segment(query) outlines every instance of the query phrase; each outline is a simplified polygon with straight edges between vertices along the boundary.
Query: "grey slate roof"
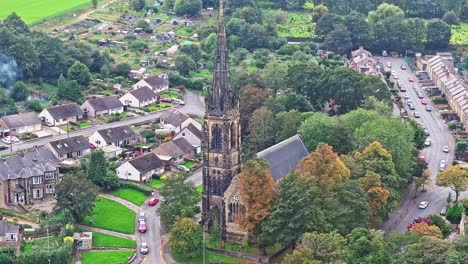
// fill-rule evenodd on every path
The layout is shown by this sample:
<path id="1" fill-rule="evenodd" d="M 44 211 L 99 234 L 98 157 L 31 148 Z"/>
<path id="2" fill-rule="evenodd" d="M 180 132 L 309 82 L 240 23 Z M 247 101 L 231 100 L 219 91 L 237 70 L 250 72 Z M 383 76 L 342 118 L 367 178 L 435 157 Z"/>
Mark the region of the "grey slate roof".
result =
<path id="1" fill-rule="evenodd" d="M 60 155 L 83 150 L 90 149 L 90 144 L 84 137 L 80 135 L 80 136 L 62 139 L 55 141 L 49 142 L 49 143 L 56 152 Z"/>
<path id="2" fill-rule="evenodd" d="M 141 173 L 146 173 L 146 172 L 160 168 L 164 166 L 163 160 L 162 162 L 154 153 L 150 153 L 136 158 L 129 161 L 130 164 Z"/>
<path id="3" fill-rule="evenodd" d="M 82 116 L 83 112 L 79 105 L 75 103 L 71 103 L 69 104 L 65 104 L 52 107 L 46 109 L 55 120 L 77 116 Z"/>
<path id="4" fill-rule="evenodd" d="M 107 96 L 105 97 L 87 100 L 87 102 L 94 110 L 95 111 L 100 111 L 118 108 L 123 106 L 123 105 L 120 101 L 117 96 Z"/>
<path id="5" fill-rule="evenodd" d="M 178 147 L 173 141 L 169 141 L 171 142 L 164 143 L 159 146 L 155 149 L 154 148 L 153 152 L 158 155 L 169 156 L 173 158 L 178 157 L 186 153 Z"/>
<path id="6" fill-rule="evenodd" d="M 58 161 L 54 155 L 51 150 L 44 146 L 42 146 L 24 154 L 24 156 L 19 155 L 8 158 L 0 161 L 0 180 L 4 181 L 9 179 L 26 178 L 42 175 L 47 172 L 55 171 L 58 166 Z"/>
<path id="7" fill-rule="evenodd" d="M 135 97 L 138 101 L 147 101 L 157 97 L 157 94 L 147 86 L 144 86 L 144 87 L 134 90 L 130 91 L 129 93 Z"/>
<path id="8" fill-rule="evenodd" d="M 164 86 L 168 85 L 168 80 L 166 79 L 164 79 L 159 76 L 155 75 L 144 79 L 144 81 L 148 83 L 151 87 L 151 88 L 155 89 L 164 87 Z"/>
<path id="9" fill-rule="evenodd" d="M 257 152 L 257 156 L 265 159 L 268 161 L 272 175 L 275 181 L 277 181 L 295 169 L 298 163 L 305 157 L 309 154 L 304 144 L 298 134 L 294 136 L 276 144 L 258 153 Z"/>
<path id="10" fill-rule="evenodd" d="M 117 142 L 128 139 L 136 138 L 138 136 L 137 135 L 130 126 L 126 125 L 125 126 L 115 127 L 96 131 L 100 134 L 107 144 L 109 144 L 113 142 Z"/>
<path id="11" fill-rule="evenodd" d="M 1 117 L 1 119 L 8 129 L 9 128 L 16 128 L 33 125 L 41 124 L 41 119 L 33 112 L 25 112 L 27 113 L 22 113 L 18 114 L 5 116 Z"/>
<path id="12" fill-rule="evenodd" d="M 167 124 L 170 124 L 176 127 L 180 125 L 186 120 L 191 117 L 186 114 L 176 109 L 171 108 L 171 109 L 168 110 L 163 112 L 160 118 L 160 120 Z"/>
<path id="13" fill-rule="evenodd" d="M 187 129 L 191 132 L 198 138 L 201 140 L 203 139 L 203 134 L 201 130 L 200 130 L 191 123 L 185 128 Z"/>
<path id="14" fill-rule="evenodd" d="M 8 223 L 8 222 L 4 220 L 0 220 L 0 237 L 6 237 L 4 236 L 8 233 L 14 233 L 18 234 L 19 232 L 19 225 L 9 224 Z"/>
<path id="15" fill-rule="evenodd" d="M 186 139 L 182 137 L 175 140 L 173 140 L 174 144 L 185 153 L 187 153 L 194 150 L 195 149 Z"/>

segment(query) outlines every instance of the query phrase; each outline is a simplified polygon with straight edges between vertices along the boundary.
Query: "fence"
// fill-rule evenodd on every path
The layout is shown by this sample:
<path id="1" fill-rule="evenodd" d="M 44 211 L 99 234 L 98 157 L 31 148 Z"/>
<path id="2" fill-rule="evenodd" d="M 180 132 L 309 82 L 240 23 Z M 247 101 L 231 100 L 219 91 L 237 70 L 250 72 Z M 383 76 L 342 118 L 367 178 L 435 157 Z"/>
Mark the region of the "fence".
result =
<path id="1" fill-rule="evenodd" d="M 33 26 L 44 22 L 52 19 L 59 18 L 63 17 L 70 14 L 71 13 L 78 13 L 84 9 L 89 7 L 92 6 L 92 1 L 88 1 L 90 2 L 84 3 L 82 4 L 66 10 L 50 15 L 29 23 L 29 26 Z"/>

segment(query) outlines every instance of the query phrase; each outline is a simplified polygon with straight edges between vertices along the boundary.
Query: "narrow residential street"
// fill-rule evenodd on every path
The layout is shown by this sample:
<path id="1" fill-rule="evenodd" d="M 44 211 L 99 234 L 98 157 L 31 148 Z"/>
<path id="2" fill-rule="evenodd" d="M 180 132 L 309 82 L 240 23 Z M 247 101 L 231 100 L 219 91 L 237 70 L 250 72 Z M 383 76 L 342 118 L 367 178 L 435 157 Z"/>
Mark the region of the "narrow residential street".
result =
<path id="1" fill-rule="evenodd" d="M 422 123 L 429 132 L 429 137 L 431 140 L 431 146 L 424 148 L 421 154 L 425 156 L 431 175 L 431 179 L 429 184 L 425 186 L 426 192 L 418 191 L 414 199 L 415 193 L 413 186 L 409 186 L 400 206 L 392 213 L 388 221 L 383 225 L 383 229 L 387 232 L 396 231 L 401 233 L 406 231 L 407 225 L 417 218 L 431 214 L 438 214 L 442 208 L 446 205 L 446 200 L 451 189 L 439 187 L 435 185 L 435 178 L 439 170 L 439 165 L 441 160 L 445 160 L 448 167 L 451 166 L 454 157 L 455 141 L 446 124 L 432 103 L 428 94 L 424 93 L 426 101 L 432 108 L 431 112 L 426 111 L 425 106 L 417 96 L 413 88 L 413 84 L 418 84 L 417 79 L 407 65 L 407 70 L 401 70 L 400 65 L 405 64 L 405 59 L 388 57 L 377 57 L 386 67 L 388 62 L 392 63 L 391 71 L 395 71 L 397 75 L 406 88 L 408 94 L 416 109 L 414 111 L 410 110 L 404 101 L 405 108 L 408 112 L 408 115 L 419 123 Z M 430 205 L 425 209 L 419 209 L 418 206 L 421 201 L 428 201 Z M 444 146 L 449 146 L 450 152 L 445 154 L 442 150 Z M 413 118 L 416 110 L 420 114 L 421 118 Z M 414 82 L 409 81 L 409 75 L 413 78 Z M 462 195 L 468 194 L 466 192 Z M 454 197 L 452 192 L 452 199 Z"/>
<path id="2" fill-rule="evenodd" d="M 179 110 L 189 115 L 203 118 L 205 114 L 205 102 L 204 97 L 198 94 L 187 90 L 184 95 L 183 99 L 186 104 L 185 105 L 180 107 Z"/>

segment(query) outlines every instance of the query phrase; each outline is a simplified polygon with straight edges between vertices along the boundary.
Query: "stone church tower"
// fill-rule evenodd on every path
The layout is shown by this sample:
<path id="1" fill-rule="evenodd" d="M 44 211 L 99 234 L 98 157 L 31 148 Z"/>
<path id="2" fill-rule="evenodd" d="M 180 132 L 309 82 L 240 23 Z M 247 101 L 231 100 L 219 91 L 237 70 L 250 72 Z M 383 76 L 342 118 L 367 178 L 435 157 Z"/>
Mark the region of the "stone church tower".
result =
<path id="1" fill-rule="evenodd" d="M 240 139 L 240 131 L 239 96 L 237 91 L 234 91 L 230 84 L 228 61 L 228 53 L 223 11 L 223 1 L 220 2 L 218 31 L 215 55 L 214 72 L 212 86 L 206 98 L 206 111 L 204 119 L 203 137 L 202 148 L 204 152 L 203 165 L 203 186 L 202 213 L 202 220 L 205 227 L 211 226 L 214 222 L 219 223 L 222 233 L 223 242 L 226 238 L 226 218 L 224 194 L 230 184 L 233 177 L 240 173 L 241 168 L 240 153 L 241 140 Z"/>

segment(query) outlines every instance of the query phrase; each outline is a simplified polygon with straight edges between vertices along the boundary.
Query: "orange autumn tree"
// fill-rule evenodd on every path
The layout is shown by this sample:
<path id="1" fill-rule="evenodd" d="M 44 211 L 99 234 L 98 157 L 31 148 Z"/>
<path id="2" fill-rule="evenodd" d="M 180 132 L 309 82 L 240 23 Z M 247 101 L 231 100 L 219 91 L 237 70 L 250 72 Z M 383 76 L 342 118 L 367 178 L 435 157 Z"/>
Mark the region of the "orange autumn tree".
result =
<path id="1" fill-rule="evenodd" d="M 433 225 L 428 225 L 428 223 L 424 221 L 421 221 L 423 222 L 413 224 L 409 230 L 409 232 L 415 233 L 422 236 L 431 236 L 443 239 L 443 235 L 441 231 L 437 226 Z"/>
<path id="2" fill-rule="evenodd" d="M 298 164 L 298 173 L 300 177 L 307 178 L 316 178 L 323 188 L 328 188 L 334 185 L 348 181 L 350 177 L 350 171 L 341 160 L 338 155 L 334 152 L 332 147 L 327 144 L 321 143 L 314 152 L 311 153 Z"/>
<path id="3" fill-rule="evenodd" d="M 259 158 L 255 158 L 245 163 L 242 168 L 242 172 L 239 177 L 240 187 L 241 191 L 240 192 L 245 210 L 241 216 L 240 223 L 244 230 L 255 235 L 258 228 L 263 219 L 265 219 L 269 214 L 269 210 L 276 198 L 276 194 L 274 190 L 275 186 L 275 182 L 271 174 L 268 163 L 266 160 Z"/>
<path id="4" fill-rule="evenodd" d="M 383 187 L 381 181 L 379 177 L 380 176 L 375 173 L 369 170 L 363 178 L 359 179 L 359 183 L 366 193 L 366 198 L 368 203 L 371 210 L 371 214 L 369 220 L 369 226 L 374 227 L 380 223 L 382 217 L 379 214 L 381 210 L 387 203 L 388 199 L 390 195 L 390 191 Z"/>

